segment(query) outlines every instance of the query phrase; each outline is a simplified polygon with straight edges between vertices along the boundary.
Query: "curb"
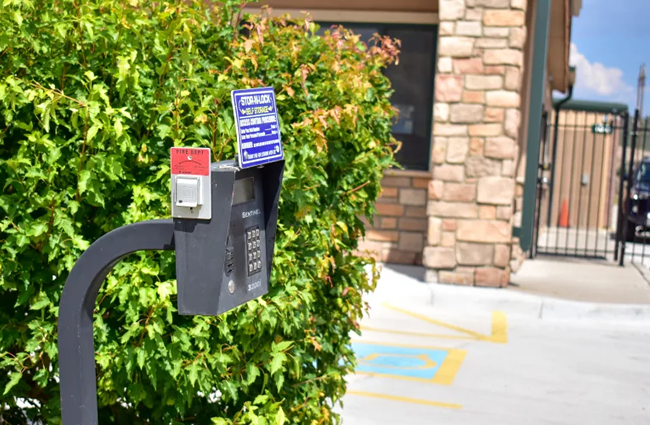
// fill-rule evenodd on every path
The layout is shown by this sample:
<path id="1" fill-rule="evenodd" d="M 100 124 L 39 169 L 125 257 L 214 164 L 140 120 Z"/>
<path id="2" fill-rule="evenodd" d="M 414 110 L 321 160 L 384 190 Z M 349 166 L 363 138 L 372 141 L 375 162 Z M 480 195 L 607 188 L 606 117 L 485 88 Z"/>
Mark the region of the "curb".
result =
<path id="1" fill-rule="evenodd" d="M 631 262 L 632 266 L 637 270 L 646 282 L 650 285 L 650 270 L 649 268 L 634 262 Z"/>
<path id="2" fill-rule="evenodd" d="M 458 286 L 435 283 L 426 283 L 415 277 L 384 267 L 376 291 L 366 297 L 370 301 L 398 303 L 404 305 L 414 305 L 425 306 L 444 311 L 462 311 L 472 313 L 489 313 L 500 310 L 510 316 L 516 316 L 530 319 L 549 320 L 587 320 L 650 323 L 650 304 L 614 304 L 574 301 L 534 295 L 502 289 Z"/>

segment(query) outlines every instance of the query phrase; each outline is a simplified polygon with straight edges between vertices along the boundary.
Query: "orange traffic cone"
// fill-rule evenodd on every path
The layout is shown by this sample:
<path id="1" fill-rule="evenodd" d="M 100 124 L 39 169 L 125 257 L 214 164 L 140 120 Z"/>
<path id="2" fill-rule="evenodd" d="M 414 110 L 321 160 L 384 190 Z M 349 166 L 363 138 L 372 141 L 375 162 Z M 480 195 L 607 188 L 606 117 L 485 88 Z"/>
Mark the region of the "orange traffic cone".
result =
<path id="1" fill-rule="evenodd" d="M 558 226 L 561 227 L 569 227 L 569 218 L 568 203 L 566 199 L 563 199 L 561 206 L 561 208 L 558 221 Z"/>

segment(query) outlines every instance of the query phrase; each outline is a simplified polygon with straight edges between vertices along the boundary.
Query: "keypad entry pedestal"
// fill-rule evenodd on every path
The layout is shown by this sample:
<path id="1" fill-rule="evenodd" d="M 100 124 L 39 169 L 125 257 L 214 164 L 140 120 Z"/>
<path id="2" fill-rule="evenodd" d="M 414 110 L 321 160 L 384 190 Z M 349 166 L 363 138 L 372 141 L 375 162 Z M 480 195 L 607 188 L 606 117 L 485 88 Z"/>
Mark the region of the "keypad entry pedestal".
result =
<path id="1" fill-rule="evenodd" d="M 177 252 L 176 263 L 178 287 L 178 308 L 180 314 L 218 315 L 268 292 L 269 274 L 275 241 L 277 216 L 284 161 L 272 163 L 259 167 L 240 169 L 233 160 L 211 164 L 211 181 L 213 218 L 209 220 L 174 219 Z"/>

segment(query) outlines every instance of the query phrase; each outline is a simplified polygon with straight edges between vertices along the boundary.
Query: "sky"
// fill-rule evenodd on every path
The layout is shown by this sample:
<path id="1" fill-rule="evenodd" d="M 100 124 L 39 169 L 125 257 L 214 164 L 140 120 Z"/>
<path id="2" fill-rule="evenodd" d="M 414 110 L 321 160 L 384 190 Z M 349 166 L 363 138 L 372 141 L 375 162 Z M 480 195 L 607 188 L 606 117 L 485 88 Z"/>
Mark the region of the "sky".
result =
<path id="1" fill-rule="evenodd" d="M 643 113 L 650 116 L 650 92 L 647 88 L 650 84 L 650 0 L 583 0 L 583 6 L 579 16 L 573 19 L 570 64 L 577 67 L 576 83 L 574 90 L 574 99 L 606 101 L 625 103 L 629 105 L 630 111 L 634 111 L 637 95 L 637 84 L 640 66 L 644 62 L 648 67 Z"/>

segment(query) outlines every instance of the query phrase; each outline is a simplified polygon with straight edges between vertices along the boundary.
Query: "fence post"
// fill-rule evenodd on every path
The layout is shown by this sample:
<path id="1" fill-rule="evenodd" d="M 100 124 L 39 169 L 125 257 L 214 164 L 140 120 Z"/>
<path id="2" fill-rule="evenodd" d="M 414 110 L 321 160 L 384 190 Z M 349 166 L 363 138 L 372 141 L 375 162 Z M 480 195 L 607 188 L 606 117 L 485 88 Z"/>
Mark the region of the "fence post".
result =
<path id="1" fill-rule="evenodd" d="M 635 110 L 635 114 L 631 132 L 631 145 L 629 165 L 629 170 L 626 176 L 622 176 L 627 182 L 625 193 L 625 200 L 629 200 L 631 193 L 631 185 L 632 175 L 634 171 L 634 161 L 638 130 L 637 130 L 639 119 L 639 109 Z M 626 245 L 627 226 L 629 225 L 629 221 L 623 215 L 622 206 L 619 212 L 622 220 L 621 237 L 620 246 L 621 244 L 621 252 L 619 260 L 619 265 L 623 267 L 625 255 Z M 625 169 L 623 166 L 622 173 L 625 173 Z M 623 156 L 623 162 L 626 160 Z M 618 201 L 621 202 L 621 201 L 621 196 Z"/>
<path id="2" fill-rule="evenodd" d="M 621 158 L 618 197 L 618 207 L 616 231 L 614 257 L 615 262 L 619 260 L 619 250 L 623 235 L 622 231 L 623 219 L 623 193 L 625 182 L 626 155 L 628 142 L 629 118 L 629 113 L 626 112 L 622 117 L 623 119 L 622 154 Z M 620 265 L 623 265 L 623 256 L 620 256 Z"/>
<path id="3" fill-rule="evenodd" d="M 538 169 L 537 192 L 536 202 L 537 202 L 536 214 L 534 222 L 535 227 L 533 240 L 531 245 L 529 257 L 532 259 L 536 257 L 539 237 L 539 232 L 541 217 L 541 209 L 543 190 L 543 181 L 546 159 L 546 150 L 548 126 L 548 112 L 544 111 L 542 116 L 541 141 L 538 156 Z"/>

